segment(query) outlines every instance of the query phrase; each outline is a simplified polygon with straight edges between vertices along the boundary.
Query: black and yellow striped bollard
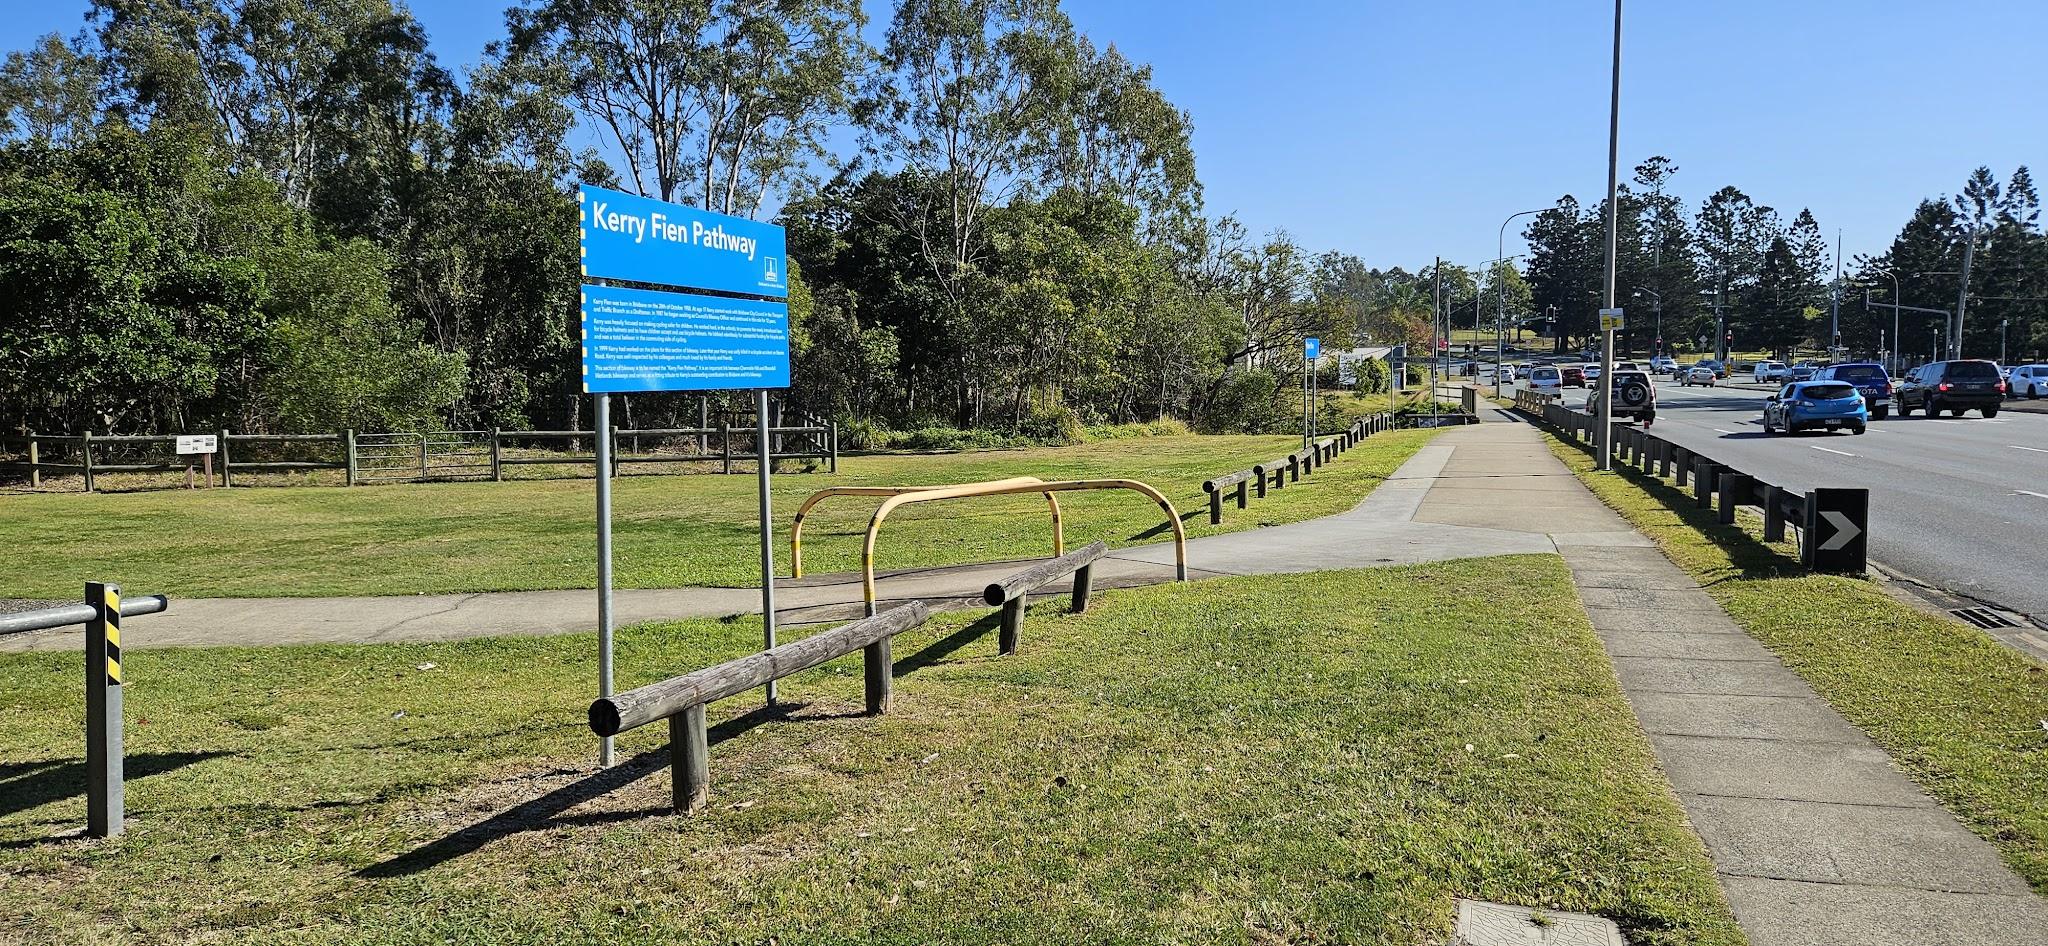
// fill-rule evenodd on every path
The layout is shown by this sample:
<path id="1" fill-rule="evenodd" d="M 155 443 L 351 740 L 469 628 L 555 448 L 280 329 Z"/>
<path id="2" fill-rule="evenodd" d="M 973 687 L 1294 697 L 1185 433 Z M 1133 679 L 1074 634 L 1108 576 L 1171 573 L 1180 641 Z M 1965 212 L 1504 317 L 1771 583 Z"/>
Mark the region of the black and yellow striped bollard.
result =
<path id="1" fill-rule="evenodd" d="M 87 582 L 85 603 L 95 611 L 87 626 L 85 656 L 88 793 L 87 836 L 104 838 L 121 835 L 124 825 L 123 756 L 123 682 L 120 626 L 121 606 L 119 585 L 111 583 Z"/>

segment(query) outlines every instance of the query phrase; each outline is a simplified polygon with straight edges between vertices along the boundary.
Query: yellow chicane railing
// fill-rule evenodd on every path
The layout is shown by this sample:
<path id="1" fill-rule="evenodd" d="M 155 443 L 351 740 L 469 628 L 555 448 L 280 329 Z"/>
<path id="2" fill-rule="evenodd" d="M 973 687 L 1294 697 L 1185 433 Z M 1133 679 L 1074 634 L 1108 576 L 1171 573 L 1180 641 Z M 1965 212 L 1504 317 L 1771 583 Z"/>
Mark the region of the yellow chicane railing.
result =
<path id="1" fill-rule="evenodd" d="M 870 616 L 876 613 L 875 549 L 880 528 L 891 512 L 903 505 L 972 497 L 1042 493 L 1048 502 L 1053 525 L 1053 556 L 1064 554 L 1063 520 L 1055 493 L 1102 490 L 1128 490 L 1138 492 L 1153 500 L 1162 509 L 1174 535 L 1177 580 L 1185 581 L 1187 576 L 1185 529 L 1169 499 L 1153 487 L 1137 480 L 1111 479 L 1044 481 L 1029 476 L 973 483 L 938 486 L 888 487 L 834 487 L 815 492 L 799 508 L 792 523 L 791 538 L 792 577 L 802 577 L 801 540 L 802 526 L 808 512 L 825 499 L 841 496 L 887 496 L 873 515 L 865 533 L 861 559 L 865 610 Z"/>

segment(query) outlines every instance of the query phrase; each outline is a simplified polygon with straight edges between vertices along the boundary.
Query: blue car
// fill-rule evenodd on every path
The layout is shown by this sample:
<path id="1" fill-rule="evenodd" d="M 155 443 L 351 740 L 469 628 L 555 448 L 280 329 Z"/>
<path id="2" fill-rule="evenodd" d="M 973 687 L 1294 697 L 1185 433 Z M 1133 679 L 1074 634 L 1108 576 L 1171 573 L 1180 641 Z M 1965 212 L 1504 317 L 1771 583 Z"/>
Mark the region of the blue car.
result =
<path id="1" fill-rule="evenodd" d="M 1830 430 L 1847 429 L 1856 434 L 1864 434 L 1869 420 L 1869 413 L 1864 397 L 1855 385 L 1842 381 L 1796 381 L 1784 385 L 1777 393 L 1768 397 L 1763 410 L 1762 426 L 1766 434 L 1780 431 L 1794 433 L 1808 429 Z"/>

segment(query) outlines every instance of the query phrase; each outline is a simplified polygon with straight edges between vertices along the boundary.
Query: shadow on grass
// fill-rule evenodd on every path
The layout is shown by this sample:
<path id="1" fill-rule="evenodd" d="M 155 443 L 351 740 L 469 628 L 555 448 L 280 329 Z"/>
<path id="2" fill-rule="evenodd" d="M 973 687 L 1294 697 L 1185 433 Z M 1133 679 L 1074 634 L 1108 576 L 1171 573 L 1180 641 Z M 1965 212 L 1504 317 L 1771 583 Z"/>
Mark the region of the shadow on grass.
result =
<path id="1" fill-rule="evenodd" d="M 391 879 L 420 873 L 474 852 L 492 842 L 520 833 L 564 827 L 611 823 L 673 812 L 665 807 L 565 815 L 571 809 L 633 783 L 668 766 L 669 746 L 637 754 L 611 767 L 575 781 L 401 855 L 358 870 L 355 876 L 367 879 Z M 777 721 L 807 722 L 852 717 L 857 713 L 796 715 L 809 708 L 809 703 L 784 703 L 757 709 L 707 728 L 707 741 L 712 747 L 737 737 L 758 726 Z"/>
<path id="2" fill-rule="evenodd" d="M 920 651 L 894 663 L 892 667 L 892 677 L 900 677 L 939 663 L 967 644 L 986 635 L 1000 625 L 1001 611 L 997 610 L 928 645 Z"/>
<path id="3" fill-rule="evenodd" d="M 21 763 L 0 763 L 0 816 L 16 814 L 71 797 L 84 796 L 87 785 L 87 764 L 82 758 Z M 231 753 L 220 751 L 175 753 L 143 753 L 126 755 L 123 764 L 124 781 L 131 781 L 170 771 Z"/>

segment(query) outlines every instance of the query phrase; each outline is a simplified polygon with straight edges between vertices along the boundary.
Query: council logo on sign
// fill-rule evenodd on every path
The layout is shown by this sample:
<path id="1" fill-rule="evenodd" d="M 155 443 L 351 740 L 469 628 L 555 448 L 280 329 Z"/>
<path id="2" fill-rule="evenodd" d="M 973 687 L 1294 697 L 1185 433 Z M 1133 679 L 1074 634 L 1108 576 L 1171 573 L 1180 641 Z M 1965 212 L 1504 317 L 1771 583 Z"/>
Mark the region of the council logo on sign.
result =
<path id="1" fill-rule="evenodd" d="M 781 285 L 779 257 L 764 257 L 764 267 L 762 281 L 764 285 Z"/>

